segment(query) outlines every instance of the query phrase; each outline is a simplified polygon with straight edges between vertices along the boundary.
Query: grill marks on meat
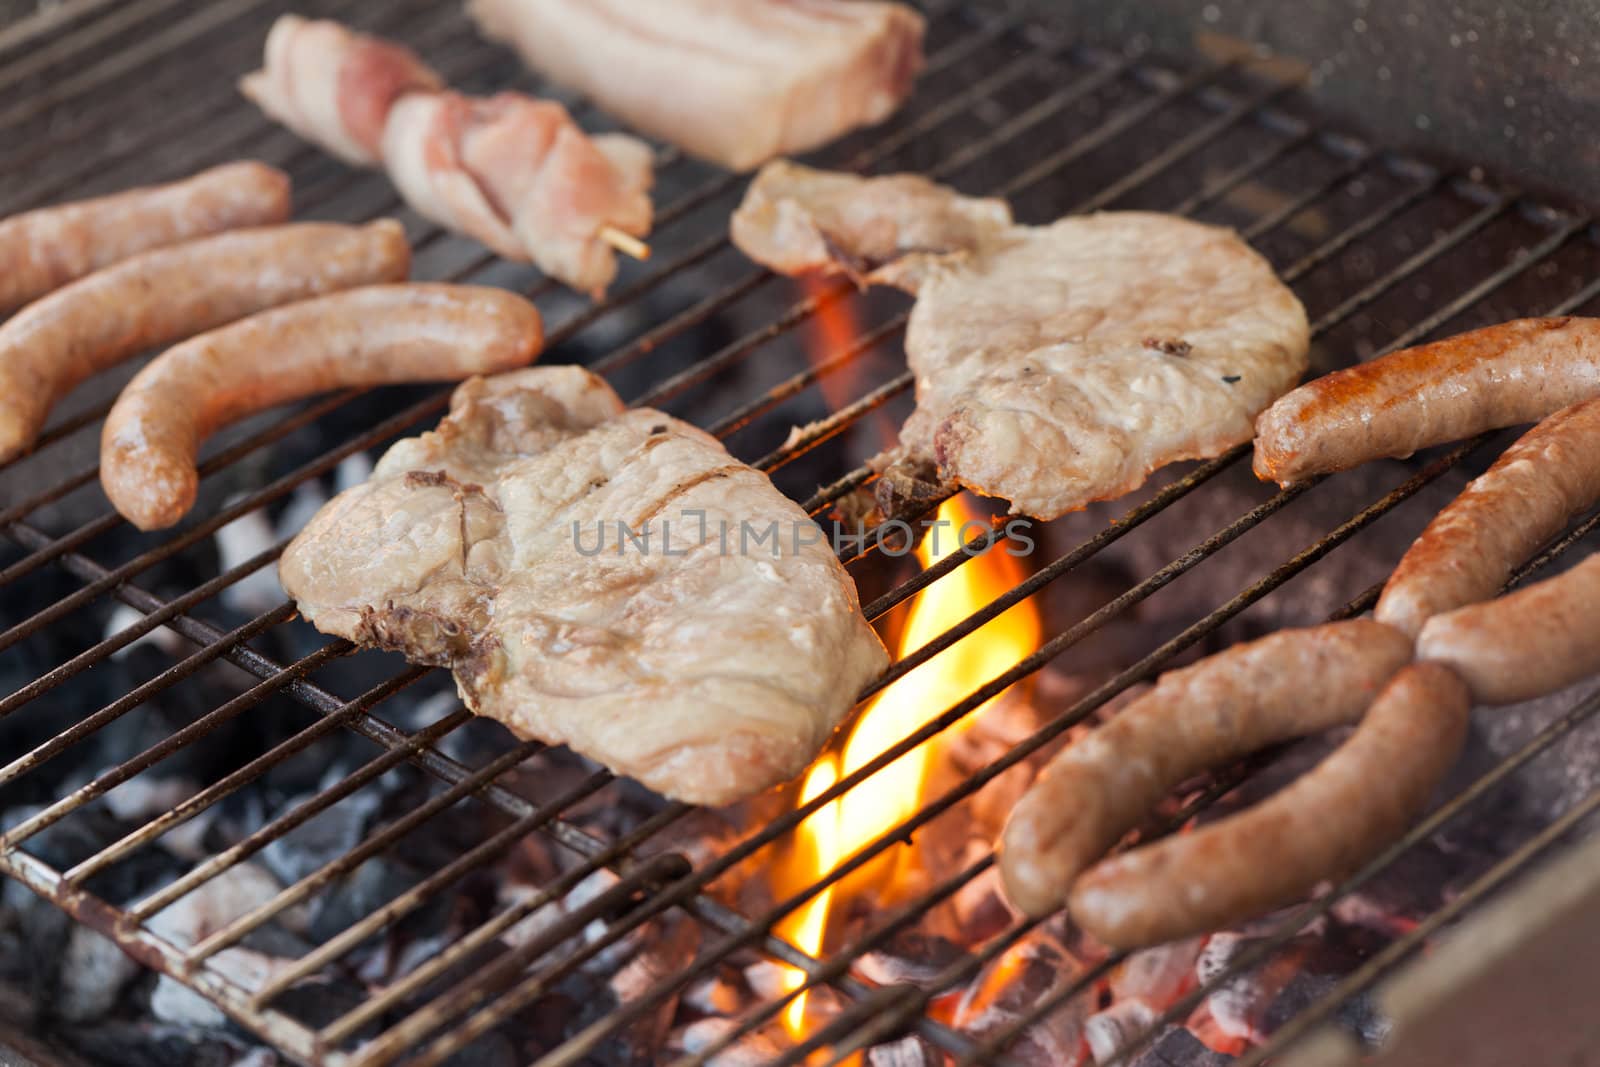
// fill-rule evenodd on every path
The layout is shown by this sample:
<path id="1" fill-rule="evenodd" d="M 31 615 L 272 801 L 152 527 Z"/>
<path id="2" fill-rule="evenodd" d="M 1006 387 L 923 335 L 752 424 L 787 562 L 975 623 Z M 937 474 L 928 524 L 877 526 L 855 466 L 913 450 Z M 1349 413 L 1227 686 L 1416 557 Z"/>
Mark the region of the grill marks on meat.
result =
<path id="1" fill-rule="evenodd" d="M 879 507 L 889 518 L 903 517 L 902 502 L 948 493 L 961 486 L 1011 501 L 1012 510 L 1045 520 L 1137 488 L 1152 471 L 1174 461 L 1212 457 L 1251 438 L 1255 416 L 1297 381 L 1307 367 L 1309 332 L 1304 310 L 1267 263 L 1231 231 L 1156 213 L 1114 212 L 1067 218 L 1045 227 L 1014 226 L 999 201 L 971 200 L 918 178 L 828 175 L 781 163 L 764 168 L 735 218 L 733 238 L 750 256 L 779 271 L 854 270 L 853 261 L 888 262 L 867 277 L 917 293 L 904 344 L 916 387 L 917 408 L 901 430 L 899 447 L 877 458 Z"/>
<path id="2" fill-rule="evenodd" d="M 304 615 L 322 631 L 402 652 L 415 661 L 452 667 L 467 706 L 526 737 L 565 744 L 670 796 L 696 803 L 727 803 L 785 781 L 808 765 L 887 656 L 859 611 L 854 586 L 826 545 L 790 540 L 810 520 L 760 473 L 733 461 L 714 438 L 656 411 L 626 410 L 606 384 L 579 367 L 548 367 L 474 380 L 457 389 L 449 416 L 432 432 L 394 445 L 368 480 L 329 503 L 285 552 L 279 574 Z M 757 544 L 741 552 L 738 522 L 779 528 L 781 552 Z M 618 519 L 649 540 L 648 550 L 612 543 Z M 607 541 L 595 552 L 596 524 L 604 522 Z M 728 548 L 719 545 L 722 523 L 729 523 Z"/>
<path id="3" fill-rule="evenodd" d="M 633 128 L 732 170 L 746 170 L 778 155 L 804 152 L 833 140 L 854 127 L 881 122 L 905 100 L 922 65 L 923 19 L 906 5 L 865 0 L 589 0 L 469 0 L 468 11 L 486 36 L 511 44 L 538 73 L 578 91 Z"/>

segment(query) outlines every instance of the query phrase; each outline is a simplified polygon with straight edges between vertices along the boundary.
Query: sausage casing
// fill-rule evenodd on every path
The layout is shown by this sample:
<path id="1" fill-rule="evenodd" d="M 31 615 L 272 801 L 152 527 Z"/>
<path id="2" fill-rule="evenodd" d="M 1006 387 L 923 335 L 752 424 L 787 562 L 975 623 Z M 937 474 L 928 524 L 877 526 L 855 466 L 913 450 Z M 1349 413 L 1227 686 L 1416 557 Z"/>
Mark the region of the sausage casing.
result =
<path id="1" fill-rule="evenodd" d="M 266 308 L 357 285 L 404 279 L 411 259 L 402 226 L 391 219 L 357 227 L 331 223 L 304 223 L 229 232 L 142 253 L 78 280 L 33 303 L 0 326 L 0 463 L 13 457 L 31 444 L 55 403 L 83 380 L 147 349 L 214 328 Z"/>
<path id="2" fill-rule="evenodd" d="M 1475 480 L 1430 523 L 1402 559 L 1384 589 L 1375 611 L 1375 618 L 1415 636 L 1428 618 L 1496 596 L 1516 568 L 1571 520 L 1600 500 L 1600 398 L 1572 405 L 1543 420 L 1509 448 L 1489 470 Z"/>
<path id="3" fill-rule="evenodd" d="M 269 310 L 187 340 L 154 359 L 129 383 L 108 416 L 102 434 L 101 481 L 116 509 L 142 530 L 171 526 L 192 506 L 198 486 L 195 458 L 202 441 L 218 428 L 256 411 L 331 389 L 405 382 L 446 381 L 507 370 L 529 363 L 542 346 L 541 318 L 532 304 L 507 290 L 476 286 L 416 283 L 362 287 Z"/>
<path id="4" fill-rule="evenodd" d="M 1536 421 L 1562 408 L 1600 394 L 1600 320 L 1573 317 L 1520 319 L 1404 350 L 1313 380 L 1283 396 L 1257 418 L 1254 466 L 1257 477 L 1287 486 L 1313 475 L 1348 469 L 1373 459 L 1408 456 L 1422 448 L 1470 437 L 1486 430 Z"/>
<path id="5" fill-rule="evenodd" d="M 284 172 L 256 161 L 223 164 L 181 181 L 35 210 L 0 220 L 0 312 L 12 310 L 68 282 L 143 251 L 234 228 L 268 225 L 285 221 L 290 215 L 290 181 Z"/>
<path id="6" fill-rule="evenodd" d="M 1453 763 L 1464 742 L 1471 707 L 1467 687 L 1450 669 L 1434 662 L 1407 665 L 1386 685 L 1349 739 L 1313 769 L 1257 806 L 1191 832 L 1172 836 L 1099 863 L 1079 878 L 1068 901 L 1074 920 L 1106 944 L 1129 949 L 1224 928 L 1306 896 L 1320 881 L 1349 873 L 1402 834 Z"/>
<path id="7" fill-rule="evenodd" d="M 1417 640 L 1417 659 L 1447 664 L 1467 682 L 1477 703 L 1492 705 L 1512 704 L 1546 695 L 1600 672 L 1600 557 L 1598 553 L 1566 572 L 1495 599 L 1436 616 L 1425 623 Z"/>
<path id="8" fill-rule="evenodd" d="M 1198 772 L 1220 766 L 1270 744 L 1357 720 L 1386 682 L 1412 657 L 1411 640 L 1394 629 L 1362 619 L 1279 633 L 1225 650 L 1193 665 L 1162 675 L 1154 688 L 1102 726 L 1060 752 L 1014 809 L 1003 834 L 1000 868 L 1008 897 L 1028 915 L 1044 915 L 1065 901 L 1073 880 L 1141 821 L 1172 788 Z"/>

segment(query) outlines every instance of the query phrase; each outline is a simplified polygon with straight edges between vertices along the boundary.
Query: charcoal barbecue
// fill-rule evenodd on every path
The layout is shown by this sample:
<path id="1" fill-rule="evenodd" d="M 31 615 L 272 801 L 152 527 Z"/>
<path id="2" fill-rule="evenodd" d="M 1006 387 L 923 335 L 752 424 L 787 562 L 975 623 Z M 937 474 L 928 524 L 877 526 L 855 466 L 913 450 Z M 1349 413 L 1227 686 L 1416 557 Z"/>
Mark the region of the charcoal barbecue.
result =
<path id="1" fill-rule="evenodd" d="M 987 790 L 1170 663 L 1267 629 L 1363 613 L 1411 535 L 1511 438 L 1504 434 L 1280 491 L 1249 479 L 1249 446 L 1169 472 L 1132 497 L 1039 526 L 1024 580 L 899 660 L 863 701 L 1021 602 L 1036 602 L 1045 625 L 1039 647 L 1002 674 L 952 694 L 915 733 L 813 795 L 765 798 L 725 824 L 479 721 L 458 704 L 442 675 L 311 633 L 273 591 L 286 514 L 324 497 L 391 441 L 437 422 L 449 390 L 401 389 L 342 394 L 242 423 L 203 455 L 201 503 L 174 531 L 140 536 L 105 504 L 94 464 L 100 424 L 121 380 L 114 372 L 74 394 L 31 454 L 0 470 L 0 874 L 116 944 L 170 995 L 184 988 L 287 1062 L 338 1067 L 456 1062 L 1026 1064 L 1029 1035 L 1102 1010 L 1122 957 L 1083 960 L 986 1029 L 963 1025 L 950 1001 L 1037 940 L 1045 924 L 1006 914 L 982 940 L 900 972 L 881 964 L 938 909 L 995 874 L 992 850 L 933 873 L 813 954 L 780 933 L 786 919 L 872 861 L 972 816 Z M 1321 84 L 1317 66 L 1224 36 L 1236 11 L 1214 12 L 1182 43 L 1102 11 L 1086 34 L 1053 7 L 926 0 L 929 67 L 905 110 L 810 157 L 820 165 L 872 173 L 913 170 L 975 194 L 1007 196 L 1025 222 L 1111 207 L 1163 210 L 1236 227 L 1297 291 L 1312 317 L 1314 374 L 1473 326 L 1525 315 L 1600 314 L 1600 232 L 1581 200 L 1597 191 L 1593 172 L 1563 183 L 1547 151 L 1529 156 L 1527 174 L 1492 173 L 1416 144 L 1389 148 L 1405 121 L 1332 121 L 1351 101 Z M 660 149 L 652 259 L 627 265 L 604 302 L 590 303 L 406 212 L 382 175 L 345 168 L 271 124 L 234 92 L 281 0 L 64 0 L 0 29 L 0 214 L 180 176 L 231 158 L 260 158 L 294 174 L 297 217 L 359 221 L 392 213 L 407 225 L 420 277 L 503 285 L 534 298 L 548 321 L 547 361 L 585 363 L 632 403 L 660 407 L 708 429 L 820 517 L 871 480 L 864 462 L 908 409 L 912 382 L 897 351 L 908 302 L 836 280 L 804 286 L 752 266 L 727 244 L 726 221 L 747 180 Z M 1128 1032 L 1109 1062 L 1145 1065 L 1233 1062 L 1181 1029 L 1201 1005 L 1352 918 L 1358 904 L 1389 909 L 1383 935 L 1232 1054 L 1241 1062 L 1356 1062 L 1414 1010 L 1448 1033 L 1453 988 L 1435 972 L 1427 995 L 1382 993 L 1421 949 L 1492 923 L 1469 999 L 1516 966 L 1518 943 L 1553 951 L 1531 903 L 1586 938 L 1593 923 L 1537 869 L 1553 855 L 1577 877 L 1596 873 L 1582 833 L 1600 802 L 1592 684 L 1481 727 L 1466 765 L 1405 839 L 1351 878 L 1260 926 Z M 793 849 L 806 819 L 1021 682 L 1040 715 L 846 863 L 784 891 L 738 892 L 754 869 Z M 561 98 L 476 34 L 456 3 L 319 1 L 295 8 L 406 41 L 467 92 L 513 86 Z M 1007 541 L 1001 526 L 919 573 L 867 542 L 845 552 L 869 619 L 894 628 L 916 595 Z M 169 908 L 271 858 L 279 886 L 224 922 L 174 941 Z M 1272 781 L 1293 751 L 1251 761 L 1197 787 L 1156 833 Z M 745 981 L 728 1022 L 682 1039 L 719 977 L 788 970 L 794 983 Z M 1513 579 L 1551 573 L 1598 544 L 1585 516 Z M 194 788 L 129 815 L 126 788 L 181 776 Z M 358 829 L 291 862 L 284 854 L 359 807 Z M 801 992 L 813 992 L 813 1024 L 778 1041 L 776 1021 Z M 268 975 L 240 975 L 244 949 L 278 961 Z M 366 894 L 399 856 L 415 876 Z M 566 98 L 586 129 L 613 128 L 606 116 Z M 1432 881 L 1403 908 L 1382 888 Z M 39 1038 L 30 1055 L 46 1064 L 62 1042 Z M 1471 855 L 1442 873 L 1418 858 Z M 0 1007 L 0 1061 L 14 1028 Z"/>

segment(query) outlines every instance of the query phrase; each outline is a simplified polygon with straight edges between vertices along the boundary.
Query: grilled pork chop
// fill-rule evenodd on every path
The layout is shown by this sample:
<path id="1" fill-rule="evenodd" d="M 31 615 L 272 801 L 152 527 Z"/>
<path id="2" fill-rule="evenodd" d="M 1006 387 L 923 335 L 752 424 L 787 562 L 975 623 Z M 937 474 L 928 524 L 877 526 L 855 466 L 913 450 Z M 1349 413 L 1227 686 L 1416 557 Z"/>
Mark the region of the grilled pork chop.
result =
<path id="1" fill-rule="evenodd" d="M 904 345 L 915 378 L 917 407 L 902 429 L 898 448 L 877 458 L 879 505 L 890 516 L 964 486 L 1011 502 L 1012 510 L 1044 520 L 1130 491 L 1168 462 L 1210 457 L 1251 438 L 1253 417 L 1297 382 L 1307 367 L 1309 332 L 1303 307 L 1266 262 L 1231 231 L 1157 213 L 1113 212 L 1066 218 L 1045 227 L 975 224 L 973 213 L 953 213 L 953 192 L 942 202 L 926 195 L 928 209 L 963 223 L 942 225 L 937 249 L 904 249 L 894 264 L 867 276 L 917 293 Z M 805 233 L 799 218 L 826 219 L 830 258 L 844 266 L 876 256 L 883 246 L 883 218 L 839 208 L 840 185 L 790 181 L 782 210 L 760 209 L 789 233 Z M 814 254 L 781 256 L 782 235 L 742 207 L 747 222 L 733 236 L 751 257 L 783 272 L 819 266 Z M 864 203 L 902 176 L 853 180 Z M 758 178 L 751 192 L 773 200 L 778 191 Z"/>
<path id="2" fill-rule="evenodd" d="M 466 705 L 524 737 L 565 744 L 673 798 L 722 805 L 790 779 L 813 760 L 864 684 L 886 666 L 887 654 L 860 613 L 854 585 L 806 515 L 757 471 L 734 460 L 712 436 L 646 408 L 627 411 L 605 382 L 578 367 L 542 367 L 467 382 L 454 393 L 450 413 L 436 430 L 393 445 L 367 482 L 331 500 L 285 551 L 279 575 L 304 616 L 321 631 L 402 653 L 415 662 L 451 667 Z M 617 533 L 619 519 L 634 533 L 625 544 Z"/>

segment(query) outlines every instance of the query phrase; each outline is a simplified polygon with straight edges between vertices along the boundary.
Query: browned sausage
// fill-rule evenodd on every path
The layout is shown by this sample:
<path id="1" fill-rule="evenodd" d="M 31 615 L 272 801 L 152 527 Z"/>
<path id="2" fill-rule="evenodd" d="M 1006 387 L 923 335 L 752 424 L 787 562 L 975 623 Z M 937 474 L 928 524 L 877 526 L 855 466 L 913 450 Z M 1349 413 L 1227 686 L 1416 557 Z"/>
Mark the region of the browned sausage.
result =
<path id="1" fill-rule="evenodd" d="M 259 162 L 239 162 L 219 166 L 179 182 L 130 190 L 113 195 L 35 210 L 0 220 L 0 312 L 10 311 L 68 282 L 140 252 L 239 227 L 267 225 L 285 221 L 290 215 L 290 181 L 285 173 Z"/>
<path id="2" fill-rule="evenodd" d="M 1411 640 L 1404 634 L 1369 620 L 1354 620 L 1276 634 L 1226 650 L 1186 668 L 1163 674 L 1154 688 L 1111 720 L 1059 754 L 1014 809 L 1003 834 L 1000 867 L 1008 897 L 1028 915 L 1044 915 L 1061 905 L 1075 879 L 1145 817 L 1172 788 L 1196 773 L 1230 762 L 1267 745 L 1359 719 L 1387 680 L 1412 658 Z"/>
<path id="3" fill-rule="evenodd" d="M 1510 447 L 1497 462 L 1433 520 L 1407 552 L 1386 585 L 1374 613 L 1377 619 L 1415 636 L 1430 617 L 1496 596 L 1517 566 L 1563 529 L 1573 516 L 1592 507 L 1600 497 L 1600 399 L 1581 402 L 1549 416 Z"/>
<path id="4" fill-rule="evenodd" d="M 1349 873 L 1401 835 L 1422 808 L 1459 753 L 1466 735 L 1471 702 L 1464 682 L 1440 663 L 1406 665 L 1385 687 L 1350 738 L 1313 769 L 1257 806 L 1192 832 L 1169 837 L 1097 864 L 1078 879 L 1069 898 L 1070 912 L 1077 923 L 1108 945 L 1128 949 L 1224 928 L 1306 896 L 1320 881 Z"/>
<path id="5" fill-rule="evenodd" d="M 453 380 L 515 368 L 530 363 L 542 345 L 541 319 L 533 305 L 517 295 L 497 288 L 436 284 L 366 286 L 265 311 L 181 343 L 156 358 L 129 383 L 108 416 L 102 435 L 101 476 L 104 489 L 119 512 L 143 530 L 170 526 L 192 507 L 198 485 L 195 458 L 203 440 L 218 428 L 256 411 L 327 390 L 402 382 Z"/>
<path id="6" fill-rule="evenodd" d="M 1551 693 L 1600 672 L 1600 557 L 1598 553 L 1566 572 L 1501 597 L 1436 616 L 1423 625 L 1417 644 L 1418 659 L 1449 665 L 1467 682 L 1477 703 L 1493 705 L 1513 704 Z"/>
<path id="7" fill-rule="evenodd" d="M 81 381 L 146 349 L 176 341 L 270 307 L 353 286 L 405 279 L 411 257 L 402 226 L 391 219 L 359 227 L 330 223 L 305 223 L 229 232 L 139 254 L 76 281 L 31 304 L 0 327 L 0 463 L 31 445 L 54 404 Z"/>
<path id="8" fill-rule="evenodd" d="M 1377 458 L 1408 456 L 1421 448 L 1470 437 L 1486 430 L 1536 421 L 1562 408 L 1600 394 L 1600 320 L 1566 317 L 1516 320 L 1401 351 L 1312 381 L 1283 396 L 1257 418 L 1254 466 L 1257 477 L 1286 486 L 1316 474 L 1344 470 Z"/>

